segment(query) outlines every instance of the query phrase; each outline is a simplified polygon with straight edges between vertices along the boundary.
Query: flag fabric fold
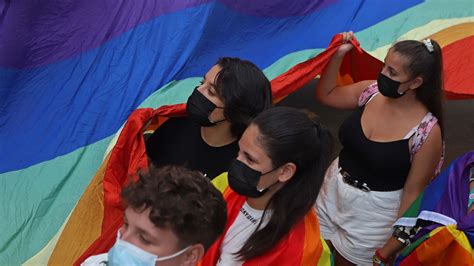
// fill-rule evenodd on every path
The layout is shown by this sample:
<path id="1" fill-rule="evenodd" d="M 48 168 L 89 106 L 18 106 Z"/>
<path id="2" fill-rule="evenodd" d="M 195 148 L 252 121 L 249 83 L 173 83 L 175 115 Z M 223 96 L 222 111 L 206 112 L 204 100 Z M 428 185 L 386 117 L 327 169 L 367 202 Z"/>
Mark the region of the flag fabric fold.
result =
<path id="1" fill-rule="evenodd" d="M 469 179 L 470 165 L 474 163 L 474 151 L 470 151 L 454 161 L 439 175 L 435 178 L 405 213 L 394 225 L 414 226 L 421 220 L 428 224 L 417 233 L 411 244 L 401 252 L 396 261 L 396 265 L 473 265 L 474 261 L 472 256 L 474 240 L 474 212 L 468 213 Z"/>

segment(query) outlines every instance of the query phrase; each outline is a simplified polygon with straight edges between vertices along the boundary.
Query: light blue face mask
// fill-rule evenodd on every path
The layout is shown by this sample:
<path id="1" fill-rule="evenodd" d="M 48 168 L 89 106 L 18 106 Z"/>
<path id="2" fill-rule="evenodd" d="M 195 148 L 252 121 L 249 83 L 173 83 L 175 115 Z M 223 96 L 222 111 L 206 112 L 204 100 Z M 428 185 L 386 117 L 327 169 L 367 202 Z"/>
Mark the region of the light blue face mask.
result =
<path id="1" fill-rule="evenodd" d="M 182 254 L 190 248 L 188 247 L 171 255 L 163 257 L 159 257 L 156 255 L 143 250 L 136 246 L 130 243 L 120 239 L 120 229 L 117 234 L 117 239 L 113 247 L 109 250 L 108 257 L 108 265 L 115 266 L 129 265 L 144 266 L 154 266 L 156 262 L 163 261 L 174 258 Z"/>

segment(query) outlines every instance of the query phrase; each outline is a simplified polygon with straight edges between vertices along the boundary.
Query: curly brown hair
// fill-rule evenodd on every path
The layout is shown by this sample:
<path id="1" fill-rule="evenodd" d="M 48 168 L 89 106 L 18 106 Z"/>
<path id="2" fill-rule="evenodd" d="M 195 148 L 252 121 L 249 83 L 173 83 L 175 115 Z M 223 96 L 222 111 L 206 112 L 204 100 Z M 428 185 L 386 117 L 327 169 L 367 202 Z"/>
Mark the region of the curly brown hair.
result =
<path id="1" fill-rule="evenodd" d="M 190 245 L 200 243 L 207 250 L 213 243 L 223 232 L 226 222 L 226 204 L 220 192 L 210 183 L 208 179 L 198 172 L 189 170 L 183 167 L 173 166 L 167 166 L 160 168 L 151 167 L 149 171 L 139 173 L 137 182 L 133 182 L 123 190 L 121 194 L 125 205 L 139 211 L 151 208 L 149 217 L 153 224 L 160 228 L 170 228 L 174 234 L 178 237 L 181 248 L 184 248 Z"/>

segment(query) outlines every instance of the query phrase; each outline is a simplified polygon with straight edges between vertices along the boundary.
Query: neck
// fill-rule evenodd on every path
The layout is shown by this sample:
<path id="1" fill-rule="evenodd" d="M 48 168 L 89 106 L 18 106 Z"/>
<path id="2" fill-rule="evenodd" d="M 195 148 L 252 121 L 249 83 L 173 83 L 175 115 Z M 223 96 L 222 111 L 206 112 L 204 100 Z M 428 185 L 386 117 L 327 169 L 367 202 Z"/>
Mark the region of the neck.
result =
<path id="1" fill-rule="evenodd" d="M 258 198 L 247 198 L 247 202 L 251 208 L 258 210 L 264 210 L 271 198 L 266 194 L 264 194 L 264 195 Z"/>
<path id="2" fill-rule="evenodd" d="M 398 99 L 394 99 L 386 97 L 387 100 L 386 103 L 395 108 L 400 109 L 409 110 L 409 108 L 415 106 L 415 104 L 419 102 L 418 101 L 416 97 L 416 94 L 414 90 L 409 90 L 403 96 Z"/>
<path id="3" fill-rule="evenodd" d="M 238 139 L 231 134 L 231 124 L 227 121 L 222 121 L 211 127 L 201 127 L 201 137 L 205 143 L 212 147 L 219 147 L 227 145 Z"/>
<path id="4" fill-rule="evenodd" d="M 280 183 L 269 188 L 269 189 L 265 194 L 258 198 L 253 198 L 247 197 L 247 202 L 253 209 L 260 210 L 264 210 L 273 196 L 283 185 L 284 184 Z"/>

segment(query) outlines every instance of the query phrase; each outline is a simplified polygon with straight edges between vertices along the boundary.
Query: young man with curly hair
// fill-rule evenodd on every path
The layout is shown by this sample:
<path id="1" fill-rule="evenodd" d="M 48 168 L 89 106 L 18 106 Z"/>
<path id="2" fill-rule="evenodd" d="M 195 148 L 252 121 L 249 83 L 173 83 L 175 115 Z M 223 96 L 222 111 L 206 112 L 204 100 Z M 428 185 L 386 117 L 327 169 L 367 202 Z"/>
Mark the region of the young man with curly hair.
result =
<path id="1" fill-rule="evenodd" d="M 193 171 L 180 167 L 168 166 L 157 169 L 152 169 L 146 173 L 140 173 L 138 181 L 132 183 L 122 191 L 122 198 L 126 208 L 124 218 L 124 224 L 117 234 L 117 240 L 113 247 L 106 253 L 90 257 L 82 265 L 182 265 L 187 266 L 196 265 L 206 251 L 223 231 L 226 221 L 226 204 L 220 192 L 211 185 L 209 180 L 197 171 Z"/>

